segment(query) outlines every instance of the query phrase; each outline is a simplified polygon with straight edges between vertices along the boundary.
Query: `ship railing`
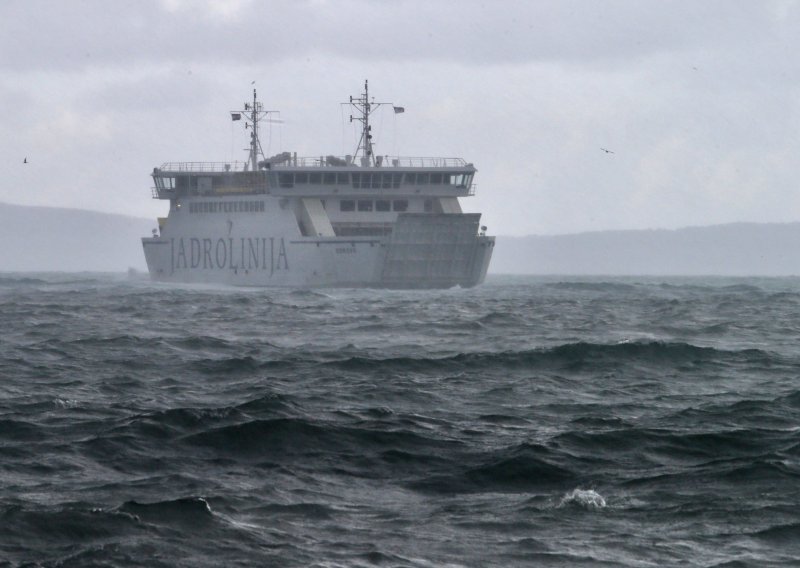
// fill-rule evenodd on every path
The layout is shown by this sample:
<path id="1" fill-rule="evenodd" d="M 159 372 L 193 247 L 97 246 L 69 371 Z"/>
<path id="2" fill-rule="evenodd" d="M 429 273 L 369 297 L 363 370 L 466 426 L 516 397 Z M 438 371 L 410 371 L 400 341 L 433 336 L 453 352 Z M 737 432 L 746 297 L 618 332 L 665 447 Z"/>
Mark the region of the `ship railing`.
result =
<path id="1" fill-rule="evenodd" d="M 462 168 L 468 165 L 464 159 L 448 157 L 402 157 L 378 156 L 377 163 L 367 167 L 391 168 L 396 167 L 431 168 Z M 355 159 L 351 156 L 332 156 L 302 157 L 290 156 L 281 161 L 267 160 L 272 168 L 291 167 L 313 168 L 318 167 L 363 167 L 363 163 L 360 158 Z M 162 164 L 159 169 L 163 172 L 209 173 L 234 172 L 242 172 L 247 170 L 249 162 L 233 161 L 231 162 L 167 162 Z"/>
<path id="2" fill-rule="evenodd" d="M 318 167 L 379 167 L 383 168 L 402 167 L 441 168 L 460 168 L 468 165 L 464 159 L 449 157 L 406 157 L 376 156 L 376 163 L 365 166 L 361 158 L 355 158 L 351 156 L 331 156 L 297 157 L 292 156 L 283 161 L 271 163 L 275 167 L 301 167 L 305 168 Z"/>
<path id="3" fill-rule="evenodd" d="M 464 159 L 460 158 L 434 157 L 399 157 L 389 159 L 389 164 L 383 163 L 384 166 L 390 165 L 397 167 L 463 167 L 468 164 Z"/>
<path id="4" fill-rule="evenodd" d="M 164 172 L 195 172 L 208 173 L 232 171 L 239 172 L 245 171 L 248 162 L 233 161 L 231 162 L 168 162 L 161 165 L 159 169 Z"/>

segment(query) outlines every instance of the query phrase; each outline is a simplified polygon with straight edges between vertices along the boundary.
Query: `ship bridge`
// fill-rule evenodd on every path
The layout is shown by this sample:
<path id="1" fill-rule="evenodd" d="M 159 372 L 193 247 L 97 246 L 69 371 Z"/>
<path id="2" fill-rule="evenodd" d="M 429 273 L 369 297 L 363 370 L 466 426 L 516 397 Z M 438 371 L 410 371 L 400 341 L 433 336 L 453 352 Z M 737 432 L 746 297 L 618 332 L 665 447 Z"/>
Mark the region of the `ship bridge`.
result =
<path id="1" fill-rule="evenodd" d="M 421 194 L 434 197 L 456 197 L 474 195 L 475 186 L 472 182 L 476 170 L 473 165 L 460 158 L 412 157 L 376 157 L 374 163 L 357 165 L 351 156 L 297 157 L 286 152 L 275 157 L 259 162 L 259 171 L 249 170 L 250 162 L 168 162 L 153 170 L 152 176 L 154 180 L 153 197 L 160 199 L 173 199 L 181 197 L 238 194 L 263 194 L 323 197 L 329 195 L 345 194 L 384 193 L 389 190 L 394 194 L 408 195 Z"/>

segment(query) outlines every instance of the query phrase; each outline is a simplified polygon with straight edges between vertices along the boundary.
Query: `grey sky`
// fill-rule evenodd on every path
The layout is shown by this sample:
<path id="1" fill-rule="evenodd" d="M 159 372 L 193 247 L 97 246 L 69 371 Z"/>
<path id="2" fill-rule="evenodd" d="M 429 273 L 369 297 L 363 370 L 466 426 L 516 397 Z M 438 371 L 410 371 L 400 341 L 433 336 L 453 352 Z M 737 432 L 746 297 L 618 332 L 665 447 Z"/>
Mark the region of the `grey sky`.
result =
<path id="1" fill-rule="evenodd" d="M 465 210 L 481 211 L 493 234 L 557 233 L 601 229 L 671 227 L 739 221 L 792 221 L 800 218 L 800 160 L 800 3 L 795 1 L 555 1 L 507 2 L 366 1 L 250 2 L 246 1 L 0 2 L 0 162 L 3 166 L 0 201 L 22 204 L 68 206 L 151 217 L 165 213 L 164 204 L 150 199 L 148 171 L 165 161 L 219 161 L 246 158 L 247 137 L 227 114 L 249 97 L 253 80 L 266 107 L 280 110 L 284 124 L 272 127 L 268 153 L 286 150 L 309 156 L 353 153 L 353 132 L 339 103 L 359 92 L 366 77 L 377 100 L 405 106 L 406 114 L 378 113 L 375 123 L 378 154 L 461 156 L 478 166 L 477 196 L 464 201 Z"/>

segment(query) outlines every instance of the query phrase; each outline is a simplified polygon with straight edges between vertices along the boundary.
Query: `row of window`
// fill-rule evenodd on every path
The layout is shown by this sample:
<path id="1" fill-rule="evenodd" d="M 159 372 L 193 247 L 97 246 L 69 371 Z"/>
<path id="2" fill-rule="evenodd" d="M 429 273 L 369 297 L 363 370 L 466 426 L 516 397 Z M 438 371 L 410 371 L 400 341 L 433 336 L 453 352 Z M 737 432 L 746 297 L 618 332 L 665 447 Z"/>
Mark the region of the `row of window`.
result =
<path id="1" fill-rule="evenodd" d="M 254 175 L 243 175 L 249 172 L 242 173 L 238 171 L 235 176 L 225 175 L 226 176 L 218 175 L 214 176 L 208 175 L 180 175 L 176 177 L 159 175 L 154 177 L 154 181 L 157 189 L 162 190 L 173 190 L 171 189 L 185 190 L 181 193 L 188 192 L 196 193 L 195 189 L 201 192 L 210 191 L 214 189 L 229 188 L 237 190 L 242 189 L 251 189 L 264 183 L 262 179 Z"/>
<path id="2" fill-rule="evenodd" d="M 343 185 L 352 184 L 352 188 L 359 189 L 373 188 L 378 189 L 399 188 L 402 182 L 408 185 L 451 185 L 461 188 L 469 187 L 474 174 L 432 172 L 420 173 L 370 172 L 337 173 L 333 172 L 282 172 L 277 174 L 277 182 L 280 187 L 285 188 L 308 184 L 317 185 Z"/>
<path id="3" fill-rule="evenodd" d="M 295 184 L 312 184 L 317 185 L 321 184 L 330 185 L 345 185 L 350 183 L 349 174 L 345 173 L 327 172 L 298 172 L 294 173 L 282 173 L 278 174 L 278 182 L 281 187 L 291 187 Z"/>
<path id="4" fill-rule="evenodd" d="M 392 211 L 399 212 L 404 212 L 408 210 L 408 200 L 367 200 L 361 199 L 359 200 L 341 200 L 339 203 L 340 207 L 340 211 L 345 212 L 360 211 L 369 212 L 373 211 L 382 212 L 388 212 Z"/>
<path id="5" fill-rule="evenodd" d="M 401 184 L 417 186 L 434 185 L 447 185 L 463 188 L 469 187 L 474 175 L 470 173 L 452 173 L 430 172 L 419 173 L 375 172 L 357 172 L 349 173 L 321 172 L 283 172 L 272 174 L 271 185 L 277 185 L 282 188 L 290 188 L 296 185 L 351 185 L 356 189 L 382 189 L 399 188 Z M 154 176 L 156 187 L 160 190 L 197 190 L 201 193 L 211 191 L 216 188 L 231 187 L 229 179 L 221 177 L 188 175 L 175 177 Z M 255 187 L 256 179 L 239 180 L 236 187 L 242 189 Z"/>
<path id="6" fill-rule="evenodd" d="M 209 213 L 250 212 L 264 212 L 265 208 L 264 201 L 203 201 L 199 202 L 191 202 L 189 205 L 189 213 Z"/>

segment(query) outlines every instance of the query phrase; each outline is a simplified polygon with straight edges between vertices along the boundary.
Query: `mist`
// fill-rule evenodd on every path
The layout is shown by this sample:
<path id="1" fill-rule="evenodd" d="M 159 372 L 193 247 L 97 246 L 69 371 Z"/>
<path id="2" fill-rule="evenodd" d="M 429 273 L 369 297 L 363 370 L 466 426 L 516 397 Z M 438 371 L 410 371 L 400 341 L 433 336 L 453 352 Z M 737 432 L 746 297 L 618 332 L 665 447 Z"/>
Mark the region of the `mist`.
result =
<path id="1" fill-rule="evenodd" d="M 122 272 L 129 269 L 146 270 L 140 237 L 148 236 L 157 223 L 153 220 L 81 210 L 56 208 L 15 206 L 0 203 L 0 271 L 96 271 Z"/>

